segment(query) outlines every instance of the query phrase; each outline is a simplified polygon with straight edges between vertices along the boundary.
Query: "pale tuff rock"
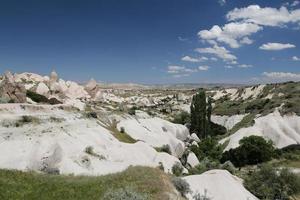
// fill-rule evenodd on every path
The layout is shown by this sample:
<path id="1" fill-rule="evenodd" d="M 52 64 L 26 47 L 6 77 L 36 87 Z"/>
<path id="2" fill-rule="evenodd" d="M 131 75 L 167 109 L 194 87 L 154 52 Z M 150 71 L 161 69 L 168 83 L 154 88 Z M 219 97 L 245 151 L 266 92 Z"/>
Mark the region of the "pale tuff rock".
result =
<path id="1" fill-rule="evenodd" d="M 241 121 L 246 115 L 247 114 L 239 114 L 241 115 L 226 116 L 212 115 L 211 118 L 212 122 L 213 122 L 220 125 L 225 127 L 228 130 L 232 129 L 235 125 Z"/>
<path id="2" fill-rule="evenodd" d="M 211 198 L 214 200 L 259 200 L 255 196 L 245 189 L 242 183 L 242 180 L 235 176 L 234 176 L 225 170 L 211 170 L 206 172 L 199 175 L 193 175 L 184 177 L 182 178 L 189 183 L 191 191 L 187 196 L 189 200 L 193 200 L 193 196 L 197 194 L 206 195 L 207 198 Z"/>
<path id="3" fill-rule="evenodd" d="M 197 137 L 196 133 L 192 133 L 190 137 L 191 137 L 192 140 L 198 143 L 200 142 L 200 140 L 198 136 Z"/>
<path id="4" fill-rule="evenodd" d="M 26 90 L 24 86 L 24 85 L 15 82 L 13 75 L 9 72 L 6 72 L 4 78 L 1 82 L 0 85 L 0 95 L 1 97 L 9 100 L 15 103 L 22 103 L 26 102 Z"/>
<path id="5" fill-rule="evenodd" d="M 37 87 L 36 89 L 36 93 L 46 96 L 49 96 L 49 93 L 50 91 L 48 87 L 45 83 L 41 82 L 40 82 Z"/>
<path id="6" fill-rule="evenodd" d="M 117 140 L 107 129 L 100 125 L 96 120 L 83 118 L 81 114 L 67 110 L 67 106 L 63 105 L 56 106 L 48 105 L 10 104 L 0 104 L 0 121 L 6 121 L 8 125 L 19 119 L 23 115 L 31 116 L 39 119 L 40 123 L 29 123 L 20 127 L 7 127 L 0 126 L 0 149 L 1 153 L 0 160 L 0 168 L 15 169 L 27 171 L 33 170 L 44 171 L 50 170 L 53 171 L 57 170 L 60 174 L 89 175 L 100 175 L 114 173 L 122 171 L 129 167 L 138 165 L 143 166 L 158 167 L 160 162 L 164 165 L 165 172 L 172 173 L 172 167 L 179 159 L 166 153 L 160 153 L 144 142 L 140 141 L 133 144 L 123 143 Z M 86 147 L 91 147 L 96 155 L 101 156 L 101 159 L 86 152 Z M 52 121 L 48 119 L 52 118 L 61 119 L 58 121 Z M 7 133 L 9 129 L 12 134 Z"/>
<path id="7" fill-rule="evenodd" d="M 86 90 L 91 91 L 95 89 L 96 89 L 97 85 L 97 82 L 93 79 L 92 79 L 86 84 L 85 89 L 88 89 Z"/>
<path id="8" fill-rule="evenodd" d="M 137 140 L 143 141 L 148 144 L 154 147 L 160 147 L 164 145 L 169 145 L 172 155 L 173 155 L 179 158 L 182 156 L 185 150 L 185 146 L 183 141 L 186 140 L 189 134 L 188 130 L 185 126 L 178 124 L 174 124 L 165 120 L 155 117 L 145 118 L 145 115 L 141 118 L 128 116 L 122 119 L 121 119 L 117 126 L 119 128 L 124 127 L 125 131 L 133 138 Z"/>
<path id="9" fill-rule="evenodd" d="M 50 83 L 54 83 L 58 81 L 58 74 L 54 71 L 52 71 L 50 75 Z"/>
<path id="10" fill-rule="evenodd" d="M 191 151 L 188 155 L 187 159 L 187 163 L 192 167 L 194 167 L 200 164 L 200 163 L 198 159 L 194 153 L 192 152 Z"/>
<path id="11" fill-rule="evenodd" d="M 243 137 L 247 137 L 253 135 L 261 136 L 268 140 L 272 140 L 274 144 L 277 148 L 282 148 L 292 144 L 300 144 L 300 117 L 296 115 L 289 115 L 281 116 L 278 110 L 275 111 L 265 116 L 256 118 L 253 126 L 241 129 L 232 135 L 220 141 L 222 144 L 229 139 L 229 143 L 225 150 L 225 151 L 239 146 L 239 142 Z"/>

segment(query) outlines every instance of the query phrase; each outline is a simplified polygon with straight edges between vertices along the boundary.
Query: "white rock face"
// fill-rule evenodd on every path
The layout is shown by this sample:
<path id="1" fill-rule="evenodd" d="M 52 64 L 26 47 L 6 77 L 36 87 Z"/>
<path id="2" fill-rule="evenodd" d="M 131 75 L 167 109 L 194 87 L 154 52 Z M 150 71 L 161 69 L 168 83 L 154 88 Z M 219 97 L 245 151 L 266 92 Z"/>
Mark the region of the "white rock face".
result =
<path id="1" fill-rule="evenodd" d="M 255 124 L 251 127 L 246 128 L 242 128 L 232 135 L 220 141 L 223 143 L 227 140 L 229 140 L 229 143 L 225 150 L 229 150 L 231 148 L 235 148 L 239 146 L 239 142 L 243 137 L 247 137 L 253 135 L 261 136 L 268 140 L 272 140 L 274 144 L 277 148 L 282 148 L 289 145 L 294 144 L 300 144 L 300 117 L 296 115 L 289 115 L 281 116 L 279 112 L 275 110 L 275 112 L 259 118 L 255 119 Z"/>
<path id="2" fill-rule="evenodd" d="M 211 170 L 199 175 L 193 175 L 182 178 L 187 181 L 190 186 L 191 192 L 187 195 L 188 199 L 193 200 L 193 196 L 198 193 L 204 195 L 206 190 L 208 197 L 214 200 L 259 200 L 256 197 L 243 187 L 242 180 L 234 176 L 225 170 Z"/>
<path id="3" fill-rule="evenodd" d="M 235 125 L 241 121 L 244 117 L 245 116 L 247 115 L 245 114 L 241 115 L 225 116 L 216 115 L 212 115 L 211 118 L 212 122 L 213 122 L 220 125 L 225 127 L 228 130 L 232 129 L 234 126 Z"/>
<path id="4" fill-rule="evenodd" d="M 198 143 L 200 142 L 200 140 L 198 136 L 197 137 L 196 133 L 192 133 L 190 137 L 191 137 L 192 140 Z"/>
<path id="5" fill-rule="evenodd" d="M 83 174 L 88 175 L 99 175 L 119 172 L 124 170 L 131 165 L 136 165 L 156 167 L 161 161 L 166 172 L 170 172 L 173 165 L 180 160 L 166 153 L 159 153 L 147 144 L 141 141 L 134 144 L 129 144 L 120 142 L 111 135 L 108 130 L 98 124 L 96 120 L 83 118 L 80 114 L 59 109 L 61 106 L 18 104 L 0 104 L 0 149 L 1 153 L 0 160 L 0 168 L 24 170 L 40 170 L 47 168 L 57 168 L 63 174 L 68 174 L 73 173 L 77 175 Z M 24 124 L 23 126 L 19 127 L 14 126 L 15 121 L 24 115 L 28 115 L 38 118 L 41 122 Z M 92 151 L 99 157 L 92 155 L 86 152 L 86 147 L 92 147 Z"/>
<path id="6" fill-rule="evenodd" d="M 188 130 L 185 126 L 178 124 L 174 124 L 165 120 L 158 118 L 145 118 L 145 115 L 141 118 L 136 118 L 128 116 L 125 118 L 123 118 L 117 126 L 119 128 L 124 127 L 127 134 L 128 134 L 134 139 L 143 141 L 150 145 L 154 147 L 160 147 L 166 144 L 170 145 L 172 155 L 179 157 L 183 154 L 185 147 L 183 142 L 189 134 Z"/>
<path id="7" fill-rule="evenodd" d="M 190 152 L 187 158 L 187 163 L 192 167 L 194 167 L 198 165 L 199 164 L 200 164 L 199 160 L 198 159 L 194 153 L 192 152 Z"/>
<path id="8" fill-rule="evenodd" d="M 45 83 L 41 82 L 40 82 L 37 87 L 36 89 L 36 93 L 46 96 L 50 95 L 49 94 L 49 89 L 47 85 Z"/>

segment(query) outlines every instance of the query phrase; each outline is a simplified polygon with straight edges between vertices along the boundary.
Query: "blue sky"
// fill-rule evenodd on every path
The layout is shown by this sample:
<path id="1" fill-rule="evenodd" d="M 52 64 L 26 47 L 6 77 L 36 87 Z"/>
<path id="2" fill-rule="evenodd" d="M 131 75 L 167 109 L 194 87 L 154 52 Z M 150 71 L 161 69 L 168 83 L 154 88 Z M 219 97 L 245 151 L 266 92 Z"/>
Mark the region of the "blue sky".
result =
<path id="1" fill-rule="evenodd" d="M 271 82 L 290 80 L 300 80 L 300 1 L 290 1 L 274 0 L 270 1 L 198 0 L 94 0 L 35 0 L 18 1 L 14 0 L 0 0 L 0 72 L 7 70 L 15 72 L 31 72 L 43 74 L 49 74 L 54 68 L 62 78 L 78 81 L 84 81 L 93 78 L 100 81 L 113 82 L 162 83 L 236 83 Z"/>

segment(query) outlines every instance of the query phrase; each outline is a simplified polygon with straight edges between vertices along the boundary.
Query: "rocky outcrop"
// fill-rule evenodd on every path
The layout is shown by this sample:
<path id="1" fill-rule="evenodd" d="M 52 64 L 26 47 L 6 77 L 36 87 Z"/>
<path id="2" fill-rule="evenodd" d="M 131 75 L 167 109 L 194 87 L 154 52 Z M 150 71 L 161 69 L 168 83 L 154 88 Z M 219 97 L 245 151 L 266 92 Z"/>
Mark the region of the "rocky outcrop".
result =
<path id="1" fill-rule="evenodd" d="M 3 98 L 8 99 L 9 102 L 18 103 L 25 103 L 26 101 L 26 90 L 23 84 L 17 83 L 14 81 L 14 77 L 10 72 L 6 72 L 3 80 L 0 85 L 0 96 Z"/>

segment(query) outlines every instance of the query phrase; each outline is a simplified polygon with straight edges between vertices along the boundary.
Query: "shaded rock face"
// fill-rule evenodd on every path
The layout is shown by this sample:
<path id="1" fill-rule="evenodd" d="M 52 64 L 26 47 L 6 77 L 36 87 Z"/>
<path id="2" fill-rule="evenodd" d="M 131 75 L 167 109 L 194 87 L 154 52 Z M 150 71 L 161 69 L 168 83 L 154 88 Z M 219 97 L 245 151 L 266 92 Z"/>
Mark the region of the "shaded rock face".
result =
<path id="1" fill-rule="evenodd" d="M 0 85 L 0 96 L 9 100 L 9 102 L 20 103 L 25 103 L 26 101 L 26 90 L 24 85 L 15 82 L 14 79 L 13 75 L 9 72 L 8 71 L 5 75 L 3 80 Z"/>

